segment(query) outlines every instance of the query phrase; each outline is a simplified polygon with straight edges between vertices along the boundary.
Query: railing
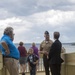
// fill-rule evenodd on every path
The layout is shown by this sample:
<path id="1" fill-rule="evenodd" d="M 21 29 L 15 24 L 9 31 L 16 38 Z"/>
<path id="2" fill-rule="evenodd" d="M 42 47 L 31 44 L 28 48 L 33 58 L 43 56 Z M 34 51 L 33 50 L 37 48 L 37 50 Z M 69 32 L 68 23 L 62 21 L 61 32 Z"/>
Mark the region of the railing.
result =
<path id="1" fill-rule="evenodd" d="M 64 53 L 66 54 L 62 54 L 62 58 L 64 59 L 64 63 L 62 64 L 61 71 L 61 75 L 75 75 L 75 53 Z M 1 66 L 2 65 L 3 62 L 1 61 L 2 57 L 1 55 L 0 57 L 0 67 L 1 67 L 0 70 L 0 75 L 9 75 L 9 73 L 6 68 Z M 43 60 L 40 56 L 39 62 L 39 66 L 37 70 L 38 72 L 36 73 L 39 73 L 40 70 L 41 72 L 44 71 L 43 62 Z M 27 64 L 26 71 L 27 72 L 29 72 L 29 69 Z M 21 75 L 20 73 L 19 75 Z M 39 75 L 41 75 L 40 73 Z M 1 70 L 1 68 L 2 68 L 2 69 Z M 28 75 L 29 75 L 29 74 L 28 73 Z M 42 75 L 43 75 L 43 74 L 42 73 Z"/>

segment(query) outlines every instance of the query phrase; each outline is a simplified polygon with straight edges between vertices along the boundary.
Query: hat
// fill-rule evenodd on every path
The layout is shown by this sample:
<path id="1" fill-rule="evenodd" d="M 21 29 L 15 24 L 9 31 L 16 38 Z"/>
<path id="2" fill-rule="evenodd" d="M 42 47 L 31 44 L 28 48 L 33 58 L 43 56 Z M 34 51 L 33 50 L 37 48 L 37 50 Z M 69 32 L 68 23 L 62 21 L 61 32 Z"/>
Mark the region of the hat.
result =
<path id="1" fill-rule="evenodd" d="M 45 31 L 45 34 L 49 35 L 49 32 L 47 31 Z"/>

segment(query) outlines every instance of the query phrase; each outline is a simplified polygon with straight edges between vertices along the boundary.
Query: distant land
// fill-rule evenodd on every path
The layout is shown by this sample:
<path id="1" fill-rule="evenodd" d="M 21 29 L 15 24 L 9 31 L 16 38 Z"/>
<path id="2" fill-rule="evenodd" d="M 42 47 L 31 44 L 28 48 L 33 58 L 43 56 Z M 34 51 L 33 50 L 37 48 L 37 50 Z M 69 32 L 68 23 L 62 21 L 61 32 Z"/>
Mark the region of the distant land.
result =
<path id="1" fill-rule="evenodd" d="M 63 43 L 61 44 L 68 45 L 75 45 L 75 43 Z"/>
<path id="2" fill-rule="evenodd" d="M 64 45 L 75 45 L 75 41 L 74 43 L 61 43 Z M 33 44 L 31 43 L 24 43 L 27 44 Z M 41 43 L 37 43 L 35 44 L 39 44 Z M 18 46 L 18 43 L 14 43 L 17 44 Z"/>

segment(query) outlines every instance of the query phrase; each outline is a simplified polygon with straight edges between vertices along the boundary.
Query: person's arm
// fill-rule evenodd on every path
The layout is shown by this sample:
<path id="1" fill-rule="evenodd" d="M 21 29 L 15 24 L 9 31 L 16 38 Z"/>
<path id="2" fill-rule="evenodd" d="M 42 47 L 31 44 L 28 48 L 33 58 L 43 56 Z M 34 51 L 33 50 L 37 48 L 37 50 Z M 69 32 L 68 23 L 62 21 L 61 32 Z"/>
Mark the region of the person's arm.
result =
<path id="1" fill-rule="evenodd" d="M 25 50 L 26 56 L 28 55 L 27 52 L 26 48 L 24 46 Z"/>
<path id="2" fill-rule="evenodd" d="M 1 44 L 5 50 L 5 51 L 7 55 L 11 53 L 10 52 L 7 44 L 5 41 L 2 41 Z"/>
<path id="3" fill-rule="evenodd" d="M 35 63 L 34 61 L 34 64 L 38 64 L 39 61 L 37 59 Z"/>
<path id="4" fill-rule="evenodd" d="M 65 53 L 66 51 L 64 47 L 61 48 L 61 53 Z"/>
<path id="5" fill-rule="evenodd" d="M 39 60 L 39 58 L 36 54 L 35 56 L 36 62 L 35 60 L 34 64 L 38 64 Z"/>
<path id="6" fill-rule="evenodd" d="M 40 45 L 40 49 L 39 53 L 41 54 L 45 54 L 44 53 L 42 46 L 42 42 Z"/>
<path id="7" fill-rule="evenodd" d="M 55 48 L 56 50 L 55 45 L 55 43 L 53 43 L 50 49 L 50 51 L 48 55 L 48 59 L 49 61 L 55 52 Z"/>
<path id="8" fill-rule="evenodd" d="M 42 54 L 48 54 L 48 52 L 43 50 L 43 48 L 41 46 L 40 49 L 39 53 Z"/>

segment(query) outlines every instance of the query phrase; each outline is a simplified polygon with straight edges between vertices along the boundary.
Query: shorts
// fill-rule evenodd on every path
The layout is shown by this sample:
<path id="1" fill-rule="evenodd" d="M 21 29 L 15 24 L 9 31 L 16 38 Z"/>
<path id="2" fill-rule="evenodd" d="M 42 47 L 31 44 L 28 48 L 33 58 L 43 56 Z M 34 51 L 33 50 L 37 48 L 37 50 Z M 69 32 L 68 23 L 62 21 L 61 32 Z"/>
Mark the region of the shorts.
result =
<path id="1" fill-rule="evenodd" d="M 25 64 L 27 61 L 27 57 L 20 57 L 19 62 L 21 64 Z"/>

